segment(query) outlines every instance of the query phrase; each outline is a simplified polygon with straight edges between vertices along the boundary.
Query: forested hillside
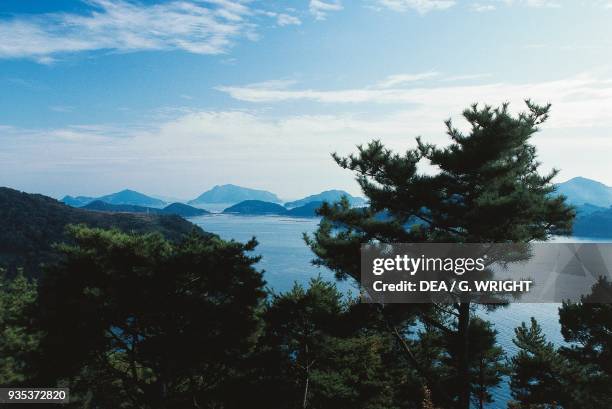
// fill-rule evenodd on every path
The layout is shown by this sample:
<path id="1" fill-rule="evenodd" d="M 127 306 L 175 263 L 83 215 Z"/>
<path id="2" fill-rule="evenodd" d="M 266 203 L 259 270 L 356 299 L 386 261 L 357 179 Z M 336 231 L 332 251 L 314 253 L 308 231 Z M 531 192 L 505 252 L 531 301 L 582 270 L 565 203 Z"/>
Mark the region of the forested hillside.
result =
<path id="1" fill-rule="evenodd" d="M 132 231 L 141 233 L 158 231 L 170 240 L 176 240 L 193 229 L 202 230 L 178 216 L 146 214 L 111 213 L 90 211 L 70 207 L 54 199 L 39 194 L 29 194 L 6 188 L 0 188 L 0 265 L 14 271 L 16 267 L 23 267 L 26 274 L 36 276 L 40 270 L 40 263 L 53 259 L 53 244 L 66 240 L 66 226 L 70 224 L 85 224 L 92 227 L 115 228 L 124 231 Z"/>

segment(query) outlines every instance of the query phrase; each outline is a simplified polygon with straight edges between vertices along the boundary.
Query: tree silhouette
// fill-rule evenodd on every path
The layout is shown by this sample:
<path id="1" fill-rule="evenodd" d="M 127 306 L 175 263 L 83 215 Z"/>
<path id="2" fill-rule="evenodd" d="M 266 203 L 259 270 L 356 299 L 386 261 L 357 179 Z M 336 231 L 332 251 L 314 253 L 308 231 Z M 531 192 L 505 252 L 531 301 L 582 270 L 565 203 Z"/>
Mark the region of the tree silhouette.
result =
<path id="1" fill-rule="evenodd" d="M 547 240 L 551 234 L 570 232 L 574 210 L 566 205 L 564 197 L 550 195 L 555 191 L 551 181 L 557 171 L 541 176 L 535 148 L 529 141 L 547 119 L 550 106 L 539 106 L 527 101 L 527 111 L 513 117 L 507 103 L 498 108 L 473 106 L 462 113 L 469 126 L 469 133 L 464 133 L 454 127 L 450 120 L 445 123 L 451 142 L 444 149 L 417 139 L 417 147 L 402 154 L 394 153 L 377 140 L 358 148 L 358 154 L 346 157 L 332 156 L 341 167 L 353 171 L 362 190 L 369 200 L 369 209 L 352 209 L 346 200 L 333 204 L 324 204 L 319 211 L 323 219 L 317 232 L 306 240 L 317 257 L 315 262 L 333 269 L 339 279 L 349 278 L 360 282 L 360 246 L 364 243 L 421 243 L 425 242 L 458 243 L 524 243 L 534 240 Z M 440 331 L 452 340 L 454 359 L 450 368 L 457 391 L 451 398 L 457 408 L 469 409 L 473 374 L 470 365 L 470 318 L 478 299 L 463 299 L 449 305 L 384 307 L 392 331 L 398 334 L 398 341 L 405 346 L 404 350 L 421 373 L 435 397 L 446 392 L 426 368 L 427 362 L 418 362 L 401 333 L 402 319 L 417 316 L 425 324 Z M 428 161 L 436 171 L 432 174 L 419 173 L 420 161 Z"/>
<path id="2" fill-rule="evenodd" d="M 265 295 L 262 275 L 252 267 L 258 259 L 244 254 L 256 246 L 255 240 L 245 244 L 224 241 L 215 236 L 205 236 L 195 232 L 176 245 L 157 234 L 140 235 L 74 226 L 71 230 L 74 244 L 60 246 L 62 260 L 47 271 L 40 288 L 40 324 L 45 334 L 41 343 L 41 381 L 68 381 L 73 391 L 81 394 L 82 399 L 92 399 L 98 407 L 213 407 L 226 399 L 222 393 L 238 371 L 241 363 L 253 348 L 260 325 L 259 312 Z"/>

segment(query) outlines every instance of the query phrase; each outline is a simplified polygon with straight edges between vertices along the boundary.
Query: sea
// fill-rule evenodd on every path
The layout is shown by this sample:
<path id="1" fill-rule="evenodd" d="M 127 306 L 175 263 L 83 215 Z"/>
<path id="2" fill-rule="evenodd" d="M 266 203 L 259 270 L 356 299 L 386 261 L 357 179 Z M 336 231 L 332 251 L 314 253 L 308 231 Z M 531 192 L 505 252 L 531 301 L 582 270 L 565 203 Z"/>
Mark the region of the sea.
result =
<path id="1" fill-rule="evenodd" d="M 254 253 L 263 257 L 256 267 L 263 270 L 268 288 L 277 293 L 288 291 L 297 283 L 307 286 L 310 279 L 319 276 L 330 281 L 336 281 L 333 273 L 329 270 L 312 264 L 314 256 L 303 240 L 304 233 L 311 234 L 317 229 L 319 222 L 318 218 L 292 218 L 281 216 L 244 216 L 215 213 L 189 219 L 206 231 L 218 234 L 222 239 L 244 242 L 255 237 L 259 243 Z M 512 341 L 515 329 L 523 322 L 529 323 L 531 316 L 537 319 L 548 339 L 557 345 L 564 344 L 558 319 L 559 304 L 521 304 L 517 303 L 491 312 L 478 312 L 486 319 L 493 323 L 498 333 L 498 342 L 509 358 L 516 353 L 516 348 Z M 507 403 L 511 398 L 508 380 L 504 379 L 501 385 L 493 391 L 494 402 L 487 405 L 488 409 L 507 409 Z M 582 237 L 558 237 L 553 240 L 559 242 L 608 242 L 612 241 Z M 345 293 L 358 294 L 356 286 L 348 281 L 337 282 L 338 288 Z"/>

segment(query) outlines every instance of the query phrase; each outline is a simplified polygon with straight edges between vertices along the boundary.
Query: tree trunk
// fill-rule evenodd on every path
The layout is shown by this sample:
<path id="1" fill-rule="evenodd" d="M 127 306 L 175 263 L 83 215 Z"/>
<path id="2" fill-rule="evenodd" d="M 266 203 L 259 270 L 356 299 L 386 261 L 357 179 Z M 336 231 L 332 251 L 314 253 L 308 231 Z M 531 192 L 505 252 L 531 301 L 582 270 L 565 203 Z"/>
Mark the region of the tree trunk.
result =
<path id="1" fill-rule="evenodd" d="M 302 408 L 305 409 L 307 408 L 308 391 L 309 385 L 309 376 L 310 362 L 308 361 L 309 357 L 308 355 L 309 351 L 308 344 L 306 344 L 305 349 L 306 360 L 305 369 L 305 382 L 303 399 L 303 403 Z"/>
<path id="2" fill-rule="evenodd" d="M 459 355 L 457 377 L 460 389 L 459 390 L 458 409 L 469 409 L 470 405 L 470 388 L 469 359 L 469 334 L 470 312 L 470 302 L 461 302 L 458 308 L 459 312 L 458 323 L 458 329 Z"/>
<path id="3" fill-rule="evenodd" d="M 303 409 L 306 409 L 307 407 L 307 402 L 309 383 L 309 379 L 308 375 L 307 375 L 305 383 L 304 393 L 303 400 Z"/>

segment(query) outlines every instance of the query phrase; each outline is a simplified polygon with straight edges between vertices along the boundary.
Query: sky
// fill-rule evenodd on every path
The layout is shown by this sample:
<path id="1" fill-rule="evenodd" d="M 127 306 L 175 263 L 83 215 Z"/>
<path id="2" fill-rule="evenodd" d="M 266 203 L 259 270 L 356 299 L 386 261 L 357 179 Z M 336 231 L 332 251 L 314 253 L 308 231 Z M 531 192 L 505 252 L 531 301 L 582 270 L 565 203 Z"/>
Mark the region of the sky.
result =
<path id="1" fill-rule="evenodd" d="M 302 0 L 280 1 L 235 0 L 153 1 L 115 0 L 1 0 L 0 13 L 0 185 L 61 198 L 64 194 L 97 196 L 128 188 L 163 197 L 190 199 L 217 184 L 229 183 L 269 190 L 289 200 L 331 188 L 360 193 L 353 174 L 336 166 L 329 153 L 354 153 L 355 146 L 377 138 L 398 152 L 414 147 L 416 135 L 441 146 L 448 143 L 443 121 L 449 118 L 461 129 L 461 112 L 472 103 L 495 105 L 508 101 L 515 112 L 523 111 L 526 97 L 538 103 L 552 103 L 551 118 L 534 138 L 544 172 L 554 167 L 561 170 L 557 182 L 581 175 L 612 185 L 612 13 L 612 0 Z"/>

